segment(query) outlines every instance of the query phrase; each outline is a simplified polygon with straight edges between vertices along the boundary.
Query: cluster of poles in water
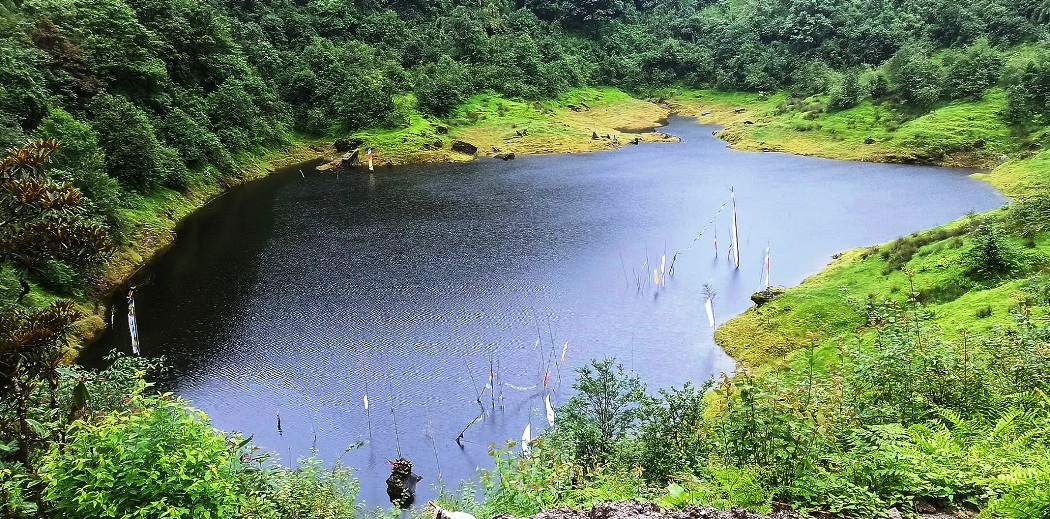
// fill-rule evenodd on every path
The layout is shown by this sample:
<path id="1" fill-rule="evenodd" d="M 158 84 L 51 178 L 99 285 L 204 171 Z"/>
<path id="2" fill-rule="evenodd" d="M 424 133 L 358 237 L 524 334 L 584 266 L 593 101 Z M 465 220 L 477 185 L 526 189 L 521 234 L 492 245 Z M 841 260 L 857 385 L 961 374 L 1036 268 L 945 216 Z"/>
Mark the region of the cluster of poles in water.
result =
<path id="1" fill-rule="evenodd" d="M 679 257 L 693 248 L 714 224 L 720 215 L 727 207 L 731 207 L 731 242 L 727 251 L 727 258 L 733 262 L 734 268 L 739 269 L 740 265 L 740 250 L 735 191 L 730 187 L 730 194 L 706 224 L 685 248 L 674 253 L 668 266 L 666 260 L 666 252 L 661 256 L 660 266 L 652 270 L 651 285 L 660 288 L 666 286 L 667 278 L 674 275 L 675 265 Z M 635 288 L 640 291 L 650 286 L 650 279 L 648 275 L 650 259 L 647 252 L 645 262 L 639 271 L 632 268 Z M 714 289 L 709 284 L 705 284 L 702 291 L 705 301 L 705 309 L 710 327 L 714 329 L 715 323 L 713 311 Z M 766 246 L 763 266 L 764 282 L 764 289 L 770 288 L 770 248 Z M 718 257 L 719 249 L 717 231 L 713 239 L 714 255 Z M 621 253 L 621 265 L 627 285 L 631 285 Z"/>

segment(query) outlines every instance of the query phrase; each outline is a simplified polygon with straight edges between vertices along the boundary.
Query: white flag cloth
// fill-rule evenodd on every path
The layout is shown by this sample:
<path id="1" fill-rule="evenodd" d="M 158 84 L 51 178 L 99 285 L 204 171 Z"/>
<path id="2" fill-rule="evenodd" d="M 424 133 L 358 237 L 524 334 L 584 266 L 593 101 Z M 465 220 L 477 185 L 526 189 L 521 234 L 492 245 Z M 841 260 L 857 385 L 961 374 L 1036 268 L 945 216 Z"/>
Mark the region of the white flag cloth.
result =
<path id="1" fill-rule="evenodd" d="M 525 457 L 528 457 L 531 453 L 529 444 L 531 440 L 531 424 L 527 424 L 522 436 L 521 441 L 522 452 Z"/>
<path id="2" fill-rule="evenodd" d="M 555 417 L 554 410 L 551 403 L 549 394 L 545 396 L 546 414 L 547 420 L 550 426 L 553 426 Z"/>
<path id="3" fill-rule="evenodd" d="M 710 327 L 713 328 L 715 323 L 713 316 L 712 302 L 712 298 L 708 296 L 707 302 L 706 300 L 705 307 Z"/>
<path id="4" fill-rule="evenodd" d="M 765 273 L 765 288 L 769 289 L 770 283 L 770 279 L 769 281 L 770 273 L 770 248 L 766 246 L 765 253 L 764 267 Z"/>
<path id="5" fill-rule="evenodd" d="M 369 407 L 369 402 L 367 394 L 363 397 L 364 410 L 365 409 L 367 411 Z"/>
<path id="6" fill-rule="evenodd" d="M 128 303 L 128 319 L 132 350 L 135 355 L 140 355 L 140 343 L 137 325 L 136 312 L 134 299 L 129 292 Z"/>

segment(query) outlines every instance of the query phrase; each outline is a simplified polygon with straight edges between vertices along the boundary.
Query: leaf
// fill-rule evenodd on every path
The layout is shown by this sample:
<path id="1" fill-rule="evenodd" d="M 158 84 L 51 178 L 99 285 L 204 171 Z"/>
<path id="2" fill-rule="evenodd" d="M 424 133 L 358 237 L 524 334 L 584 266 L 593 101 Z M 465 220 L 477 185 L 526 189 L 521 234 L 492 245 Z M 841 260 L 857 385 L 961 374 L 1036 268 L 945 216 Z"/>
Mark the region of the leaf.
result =
<path id="1" fill-rule="evenodd" d="M 27 417 L 26 422 L 32 430 L 36 435 L 42 437 L 47 435 L 47 431 L 45 427 L 38 421 Z"/>

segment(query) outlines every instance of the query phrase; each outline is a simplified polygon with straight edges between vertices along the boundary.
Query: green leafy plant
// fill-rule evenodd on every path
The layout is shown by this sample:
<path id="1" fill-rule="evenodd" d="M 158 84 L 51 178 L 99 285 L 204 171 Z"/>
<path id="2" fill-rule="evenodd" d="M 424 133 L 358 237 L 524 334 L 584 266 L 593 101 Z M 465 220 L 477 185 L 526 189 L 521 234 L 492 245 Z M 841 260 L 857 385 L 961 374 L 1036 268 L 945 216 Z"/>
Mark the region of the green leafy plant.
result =
<path id="1" fill-rule="evenodd" d="M 44 459 L 42 477 L 47 486 L 44 496 L 49 508 L 67 517 L 233 517 L 244 498 L 238 490 L 237 474 L 244 469 L 240 449 L 246 442 L 228 438 L 210 426 L 205 415 L 177 399 L 162 395 L 157 397 L 136 397 L 135 407 L 127 411 L 110 413 L 99 421 L 77 421 L 68 430 L 66 443 L 53 446 Z"/>

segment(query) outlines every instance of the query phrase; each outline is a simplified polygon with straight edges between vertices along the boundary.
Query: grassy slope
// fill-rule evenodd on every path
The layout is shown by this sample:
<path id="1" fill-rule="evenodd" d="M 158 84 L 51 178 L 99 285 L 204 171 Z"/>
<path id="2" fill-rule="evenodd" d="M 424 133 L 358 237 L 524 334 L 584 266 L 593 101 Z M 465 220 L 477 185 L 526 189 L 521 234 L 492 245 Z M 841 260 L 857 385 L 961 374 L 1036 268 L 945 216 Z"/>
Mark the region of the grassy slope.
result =
<path id="1" fill-rule="evenodd" d="M 865 103 L 852 109 L 830 114 L 806 113 L 813 102 L 789 100 L 782 96 L 748 96 L 703 91 L 676 95 L 673 101 L 682 113 L 712 113 L 699 119 L 726 125 L 722 135 L 739 149 L 767 149 L 840 159 L 897 162 L 921 162 L 974 167 L 995 167 L 991 172 L 976 174 L 1014 198 L 1047 192 L 1050 187 L 1050 151 L 1027 156 L 998 116 L 1006 100 L 1001 91 L 993 91 L 977 102 L 955 102 L 914 119 L 894 112 L 889 108 Z M 912 277 L 889 263 L 895 244 L 891 243 L 843 252 L 825 269 L 761 308 L 753 307 L 717 329 L 715 339 L 730 355 L 751 367 L 778 359 L 804 345 L 832 341 L 858 330 L 864 322 L 861 309 L 866 298 L 905 300 L 913 289 L 933 313 L 936 322 L 950 337 L 964 332 L 980 332 L 995 326 L 1009 326 L 1022 293 L 1023 276 L 992 286 L 975 285 L 963 276 L 962 254 L 970 244 L 968 236 L 949 236 L 973 225 L 968 218 L 903 238 L 897 244 L 922 244 L 905 264 Z M 1050 250 L 1046 236 L 1026 251 L 1029 267 L 1027 274 L 1042 269 Z M 991 316 L 977 317 L 977 310 L 991 308 Z M 746 108 L 743 113 L 734 113 L 737 106 Z"/>

